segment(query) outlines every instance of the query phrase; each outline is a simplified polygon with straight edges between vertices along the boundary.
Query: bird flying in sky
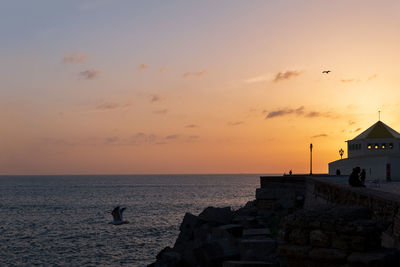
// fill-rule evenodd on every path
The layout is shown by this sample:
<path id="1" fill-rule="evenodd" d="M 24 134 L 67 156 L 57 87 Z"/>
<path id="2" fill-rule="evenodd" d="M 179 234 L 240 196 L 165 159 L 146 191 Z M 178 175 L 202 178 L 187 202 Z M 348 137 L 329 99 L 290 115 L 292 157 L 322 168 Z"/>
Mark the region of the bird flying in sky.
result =
<path id="1" fill-rule="evenodd" d="M 322 71 L 322 73 L 328 74 L 332 71 L 328 70 L 324 70 L 326 71 Z"/>

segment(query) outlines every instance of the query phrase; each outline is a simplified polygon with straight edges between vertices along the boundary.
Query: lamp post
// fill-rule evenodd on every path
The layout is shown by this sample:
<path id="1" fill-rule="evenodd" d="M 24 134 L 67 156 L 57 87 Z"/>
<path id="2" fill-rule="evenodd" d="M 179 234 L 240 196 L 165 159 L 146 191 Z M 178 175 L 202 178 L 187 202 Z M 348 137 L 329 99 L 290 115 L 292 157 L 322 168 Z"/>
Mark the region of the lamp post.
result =
<path id="1" fill-rule="evenodd" d="M 342 148 L 339 150 L 339 154 L 342 160 L 343 153 L 344 155 L 344 150 Z"/>
<path id="2" fill-rule="evenodd" d="M 312 175 L 312 152 L 313 146 L 311 142 L 310 147 L 310 175 Z"/>

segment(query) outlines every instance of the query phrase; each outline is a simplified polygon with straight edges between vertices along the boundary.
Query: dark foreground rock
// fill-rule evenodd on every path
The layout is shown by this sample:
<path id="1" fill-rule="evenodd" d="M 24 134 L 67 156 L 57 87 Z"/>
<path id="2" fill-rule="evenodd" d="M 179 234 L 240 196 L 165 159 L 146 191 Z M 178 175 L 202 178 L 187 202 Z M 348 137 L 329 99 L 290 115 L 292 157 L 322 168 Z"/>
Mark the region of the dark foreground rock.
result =
<path id="1" fill-rule="evenodd" d="M 251 201 L 243 208 L 233 212 L 230 208 L 220 208 L 208 207 L 198 216 L 186 212 L 180 227 L 180 232 L 173 248 L 168 247 L 162 250 L 157 256 L 157 261 L 150 266 L 159 267 L 184 267 L 188 266 L 209 267 L 219 266 L 230 267 L 270 266 L 295 267 L 302 266 L 306 267 L 321 266 L 327 267 L 334 266 L 400 266 L 400 258 L 399 251 L 394 249 L 387 249 L 382 246 L 384 233 L 390 224 L 378 219 L 372 211 L 366 208 L 333 205 L 315 206 L 311 209 L 298 209 L 288 215 L 287 210 L 282 210 L 273 209 L 269 210 L 256 208 Z"/>
<path id="2" fill-rule="evenodd" d="M 207 208 L 197 216 L 189 213 L 186 213 L 180 227 L 180 232 L 173 248 L 168 247 L 162 250 L 157 256 L 157 261 L 149 266 L 161 267 L 168 266 L 174 267 L 197 266 L 278 266 L 276 254 L 277 246 L 277 241 L 271 238 L 271 231 L 267 226 L 271 224 L 270 218 L 258 213 L 252 202 L 250 202 L 243 208 L 233 212 L 229 207 L 220 208 L 210 207 Z"/>

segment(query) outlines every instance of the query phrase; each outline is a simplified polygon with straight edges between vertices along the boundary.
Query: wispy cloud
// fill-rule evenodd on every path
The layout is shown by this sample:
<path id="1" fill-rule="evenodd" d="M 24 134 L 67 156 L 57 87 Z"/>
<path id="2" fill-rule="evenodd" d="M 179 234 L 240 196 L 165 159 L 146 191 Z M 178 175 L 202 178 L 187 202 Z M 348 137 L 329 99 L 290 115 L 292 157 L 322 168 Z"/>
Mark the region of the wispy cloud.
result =
<path id="1" fill-rule="evenodd" d="M 186 125 L 185 128 L 196 128 L 199 126 L 194 124 L 188 124 L 190 125 Z"/>
<path id="2" fill-rule="evenodd" d="M 310 138 L 315 138 L 328 137 L 328 135 L 324 133 L 316 135 L 315 135 Z"/>
<path id="3" fill-rule="evenodd" d="M 206 75 L 207 73 L 204 69 L 203 71 L 197 72 L 187 72 L 183 74 L 183 78 L 187 78 L 194 77 L 199 78 Z"/>
<path id="4" fill-rule="evenodd" d="M 300 75 L 301 73 L 300 71 L 296 71 L 288 70 L 289 71 L 281 72 L 277 73 L 275 76 L 273 80 L 273 82 L 278 82 L 287 80 L 291 79 Z"/>
<path id="5" fill-rule="evenodd" d="M 275 118 L 275 117 L 279 117 L 291 114 L 302 115 L 304 114 L 304 106 L 302 106 L 296 109 L 286 108 L 285 108 L 272 111 L 268 112 L 266 119 Z M 268 111 L 264 111 L 264 113 L 266 112 Z"/>
<path id="6" fill-rule="evenodd" d="M 162 110 L 157 110 L 153 112 L 156 114 L 166 114 L 168 111 L 168 109 L 160 109 Z"/>
<path id="7" fill-rule="evenodd" d="M 88 80 L 96 78 L 99 74 L 100 73 L 99 71 L 95 69 L 90 69 L 92 70 L 88 70 L 80 72 L 79 71 L 79 76 L 84 79 L 87 79 Z"/>
<path id="8" fill-rule="evenodd" d="M 357 132 L 361 130 L 361 128 L 357 128 L 354 132 Z"/>
<path id="9" fill-rule="evenodd" d="M 142 71 L 147 69 L 148 67 L 148 65 L 146 64 L 141 64 L 137 67 L 138 69 L 138 70 Z"/>
<path id="10" fill-rule="evenodd" d="M 101 104 L 100 104 L 95 107 L 96 110 L 103 110 L 103 111 L 107 110 L 111 110 L 121 108 L 128 107 L 132 105 L 128 103 L 126 104 L 117 103 L 111 102 L 105 102 Z"/>
<path id="11" fill-rule="evenodd" d="M 116 136 L 106 138 L 104 142 L 105 145 L 110 145 L 129 146 L 135 146 L 139 145 L 152 144 L 156 143 L 157 139 L 157 136 L 153 134 L 148 134 L 141 132 L 139 132 L 131 136 L 123 138 Z"/>
<path id="12" fill-rule="evenodd" d="M 152 134 L 146 134 L 142 132 L 140 132 L 138 133 L 132 137 L 134 140 L 148 143 L 154 142 L 156 139 L 156 135 Z"/>
<path id="13" fill-rule="evenodd" d="M 112 136 L 114 137 L 109 137 L 105 138 L 104 143 L 105 144 L 114 144 L 116 143 L 121 139 L 117 136 Z"/>
<path id="14" fill-rule="evenodd" d="M 374 79 L 378 77 L 378 74 L 374 74 L 368 77 L 368 79 L 369 81 Z"/>
<path id="15" fill-rule="evenodd" d="M 271 77 L 273 76 L 266 74 L 268 75 L 262 75 L 249 78 L 244 80 L 244 82 L 252 84 L 252 83 L 256 83 L 265 82 L 271 80 Z"/>
<path id="16" fill-rule="evenodd" d="M 195 140 L 200 139 L 200 136 L 197 136 L 194 135 L 187 137 L 191 140 Z"/>
<path id="17" fill-rule="evenodd" d="M 65 64 L 78 64 L 84 62 L 88 57 L 88 55 L 82 52 L 78 51 L 77 52 L 70 54 L 64 55 L 62 59 L 62 62 Z"/>
<path id="18" fill-rule="evenodd" d="M 150 102 L 152 103 L 161 101 L 163 99 L 157 94 L 151 94 L 150 97 Z"/>
<path id="19" fill-rule="evenodd" d="M 358 82 L 361 80 L 355 79 L 343 79 L 339 81 L 343 82 L 341 83 L 347 83 Z"/>
<path id="20" fill-rule="evenodd" d="M 44 138 L 43 141 L 44 144 L 55 146 L 72 146 L 76 145 L 76 143 L 68 141 L 64 139 L 50 138 Z"/>
<path id="21" fill-rule="evenodd" d="M 306 110 L 304 106 L 301 106 L 297 108 L 281 108 L 276 110 L 270 111 L 264 110 L 263 113 L 267 113 L 266 117 L 264 118 L 269 119 L 290 115 L 300 116 L 308 118 L 315 118 L 319 117 L 332 118 L 336 118 L 339 116 L 329 112 L 310 111 Z"/>
<path id="22" fill-rule="evenodd" d="M 321 113 L 317 111 L 311 111 L 306 114 L 304 115 L 309 118 L 320 117 L 321 115 Z"/>
<path id="23" fill-rule="evenodd" d="M 168 67 L 166 66 L 164 66 L 160 68 L 159 71 L 160 73 L 164 72 L 168 70 Z"/>
<path id="24" fill-rule="evenodd" d="M 357 122 L 352 121 L 348 121 L 349 126 L 350 125 L 353 125 Z"/>
<path id="25" fill-rule="evenodd" d="M 245 123 L 243 122 L 245 121 L 233 121 L 226 123 L 230 126 L 237 126 Z"/>
<path id="26" fill-rule="evenodd" d="M 177 134 L 172 134 L 174 135 L 169 135 L 164 138 L 168 140 L 175 139 L 176 139 L 180 136 Z"/>

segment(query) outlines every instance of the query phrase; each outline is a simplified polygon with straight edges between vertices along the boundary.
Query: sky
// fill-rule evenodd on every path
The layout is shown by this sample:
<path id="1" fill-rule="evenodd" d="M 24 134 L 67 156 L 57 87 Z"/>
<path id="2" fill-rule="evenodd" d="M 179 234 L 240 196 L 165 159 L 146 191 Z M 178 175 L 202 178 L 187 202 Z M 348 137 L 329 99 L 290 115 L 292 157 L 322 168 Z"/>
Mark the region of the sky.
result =
<path id="1" fill-rule="evenodd" d="M 343 0 L 333 1 L 294 0 L 270 1 L 266 0 L 158 1 L 99 0 L 67 1 L 16 1 L 1 1 L 0 18 L 0 174 L 114 174 L 207 173 L 286 173 L 291 169 L 295 173 L 309 173 L 309 144 L 313 144 L 313 173 L 327 173 L 329 163 L 340 158 L 338 151 L 342 147 L 347 155 L 346 140 L 350 140 L 377 121 L 380 109 L 381 120 L 400 132 L 400 98 L 398 66 L 400 59 L 400 1 Z"/>

